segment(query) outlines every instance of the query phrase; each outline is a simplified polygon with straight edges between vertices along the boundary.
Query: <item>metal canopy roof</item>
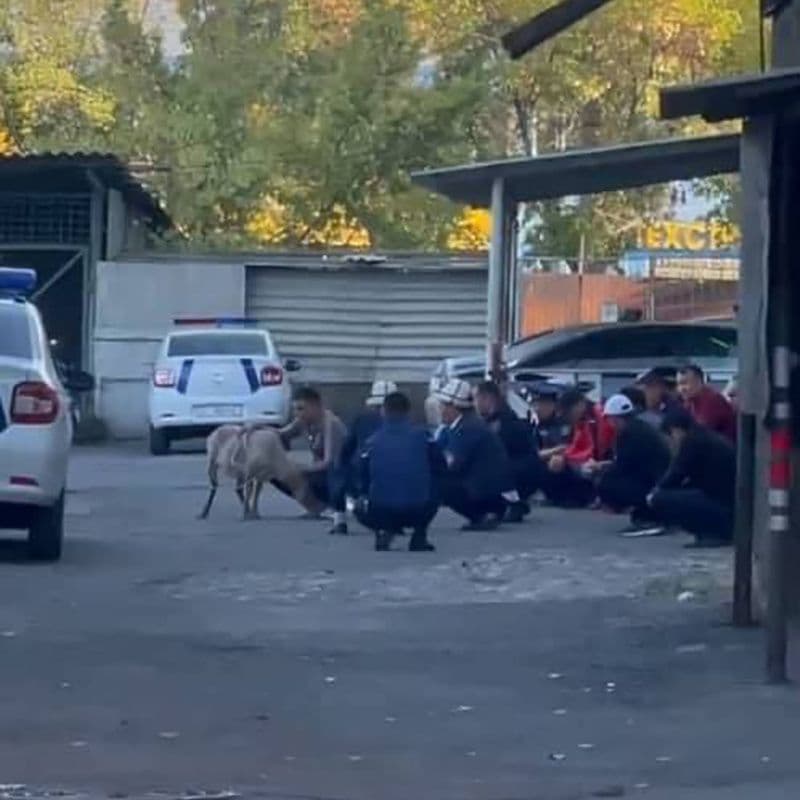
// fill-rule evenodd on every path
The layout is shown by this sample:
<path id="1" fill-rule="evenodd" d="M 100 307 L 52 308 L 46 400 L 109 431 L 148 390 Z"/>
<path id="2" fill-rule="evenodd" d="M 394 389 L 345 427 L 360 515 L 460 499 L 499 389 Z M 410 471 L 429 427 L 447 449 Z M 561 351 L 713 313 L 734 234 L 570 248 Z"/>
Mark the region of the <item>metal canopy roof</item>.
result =
<path id="1" fill-rule="evenodd" d="M 53 193 L 87 193 L 91 191 L 90 172 L 103 184 L 120 192 L 128 205 L 140 212 L 154 229 L 162 231 L 172 227 L 172 221 L 155 197 L 134 177 L 126 164 L 113 154 L 99 153 L 41 153 L 37 154 L 17 154 L 0 157 L 0 192 Z"/>
<path id="2" fill-rule="evenodd" d="M 661 117 L 668 119 L 698 115 L 711 122 L 742 118 L 791 110 L 792 105 L 800 104 L 800 69 L 792 68 L 708 81 L 684 86 L 669 87 L 661 90 L 660 95 Z"/>
<path id="3" fill-rule="evenodd" d="M 456 202 L 478 207 L 490 207 L 492 183 L 498 178 L 504 179 L 511 202 L 527 202 L 576 195 L 594 194 L 680 180 L 686 180 L 739 171 L 739 134 L 700 138 L 666 140 L 615 146 L 601 149 L 567 151 L 537 157 L 513 159 L 420 171 L 411 175 L 413 181 Z"/>

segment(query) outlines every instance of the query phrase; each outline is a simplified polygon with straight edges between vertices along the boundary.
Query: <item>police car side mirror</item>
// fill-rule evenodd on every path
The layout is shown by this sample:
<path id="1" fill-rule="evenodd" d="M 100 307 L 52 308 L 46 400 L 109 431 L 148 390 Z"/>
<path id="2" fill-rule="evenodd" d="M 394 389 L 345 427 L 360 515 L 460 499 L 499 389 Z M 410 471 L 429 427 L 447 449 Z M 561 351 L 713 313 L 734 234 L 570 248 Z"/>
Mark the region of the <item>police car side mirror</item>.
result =
<path id="1" fill-rule="evenodd" d="M 302 365 L 298 360 L 294 359 L 286 359 L 284 362 L 284 369 L 288 372 L 297 372 L 302 369 Z"/>

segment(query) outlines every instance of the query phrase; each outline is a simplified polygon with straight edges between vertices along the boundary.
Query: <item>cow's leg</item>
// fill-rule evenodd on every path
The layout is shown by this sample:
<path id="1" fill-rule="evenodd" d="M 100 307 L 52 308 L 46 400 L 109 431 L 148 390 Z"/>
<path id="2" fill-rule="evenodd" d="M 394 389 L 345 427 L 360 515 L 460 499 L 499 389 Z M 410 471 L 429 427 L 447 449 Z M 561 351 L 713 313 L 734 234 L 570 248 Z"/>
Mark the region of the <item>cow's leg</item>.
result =
<path id="1" fill-rule="evenodd" d="M 217 489 L 216 485 L 212 485 L 209 490 L 208 496 L 203 508 L 198 517 L 198 519 L 204 520 L 208 518 L 212 505 L 216 495 Z"/>
<path id="2" fill-rule="evenodd" d="M 259 504 L 260 497 L 263 487 L 263 482 L 259 480 L 253 480 L 254 485 L 251 509 L 251 519 L 260 519 Z"/>

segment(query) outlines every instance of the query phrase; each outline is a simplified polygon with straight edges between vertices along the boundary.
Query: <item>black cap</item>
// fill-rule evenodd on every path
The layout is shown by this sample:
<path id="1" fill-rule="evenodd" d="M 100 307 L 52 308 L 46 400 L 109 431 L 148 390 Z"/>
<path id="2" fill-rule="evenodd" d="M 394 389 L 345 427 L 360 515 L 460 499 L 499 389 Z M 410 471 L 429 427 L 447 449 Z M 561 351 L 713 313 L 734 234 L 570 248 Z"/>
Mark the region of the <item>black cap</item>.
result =
<path id="1" fill-rule="evenodd" d="M 643 385 L 661 384 L 670 387 L 675 385 L 677 378 L 677 368 L 668 366 L 658 366 L 645 371 L 638 376 L 635 383 Z"/>
<path id="2" fill-rule="evenodd" d="M 563 392 L 559 387 L 545 385 L 536 388 L 532 391 L 532 395 L 535 400 L 548 400 L 557 401 Z"/>
<path id="3" fill-rule="evenodd" d="M 560 408 L 564 411 L 568 411 L 574 407 L 580 402 L 586 400 L 586 395 L 579 387 L 570 387 L 560 396 L 559 403 Z"/>

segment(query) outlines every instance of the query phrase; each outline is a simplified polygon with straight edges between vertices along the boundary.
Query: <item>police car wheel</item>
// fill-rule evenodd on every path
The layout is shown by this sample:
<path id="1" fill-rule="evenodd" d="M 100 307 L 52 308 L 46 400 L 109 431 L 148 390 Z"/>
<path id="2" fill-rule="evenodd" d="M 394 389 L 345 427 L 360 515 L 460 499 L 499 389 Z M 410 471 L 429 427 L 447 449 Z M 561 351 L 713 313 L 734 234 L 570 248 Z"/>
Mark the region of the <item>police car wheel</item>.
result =
<path id="1" fill-rule="evenodd" d="M 155 456 L 160 456 L 165 455 L 169 452 L 170 446 L 169 438 L 165 429 L 158 429 L 151 427 L 149 433 L 149 441 L 150 453 Z"/>
<path id="2" fill-rule="evenodd" d="M 64 495 L 63 491 L 59 498 L 53 506 L 48 507 L 37 510 L 29 530 L 28 546 L 30 558 L 39 561 L 58 561 L 62 555 L 64 516 Z"/>

